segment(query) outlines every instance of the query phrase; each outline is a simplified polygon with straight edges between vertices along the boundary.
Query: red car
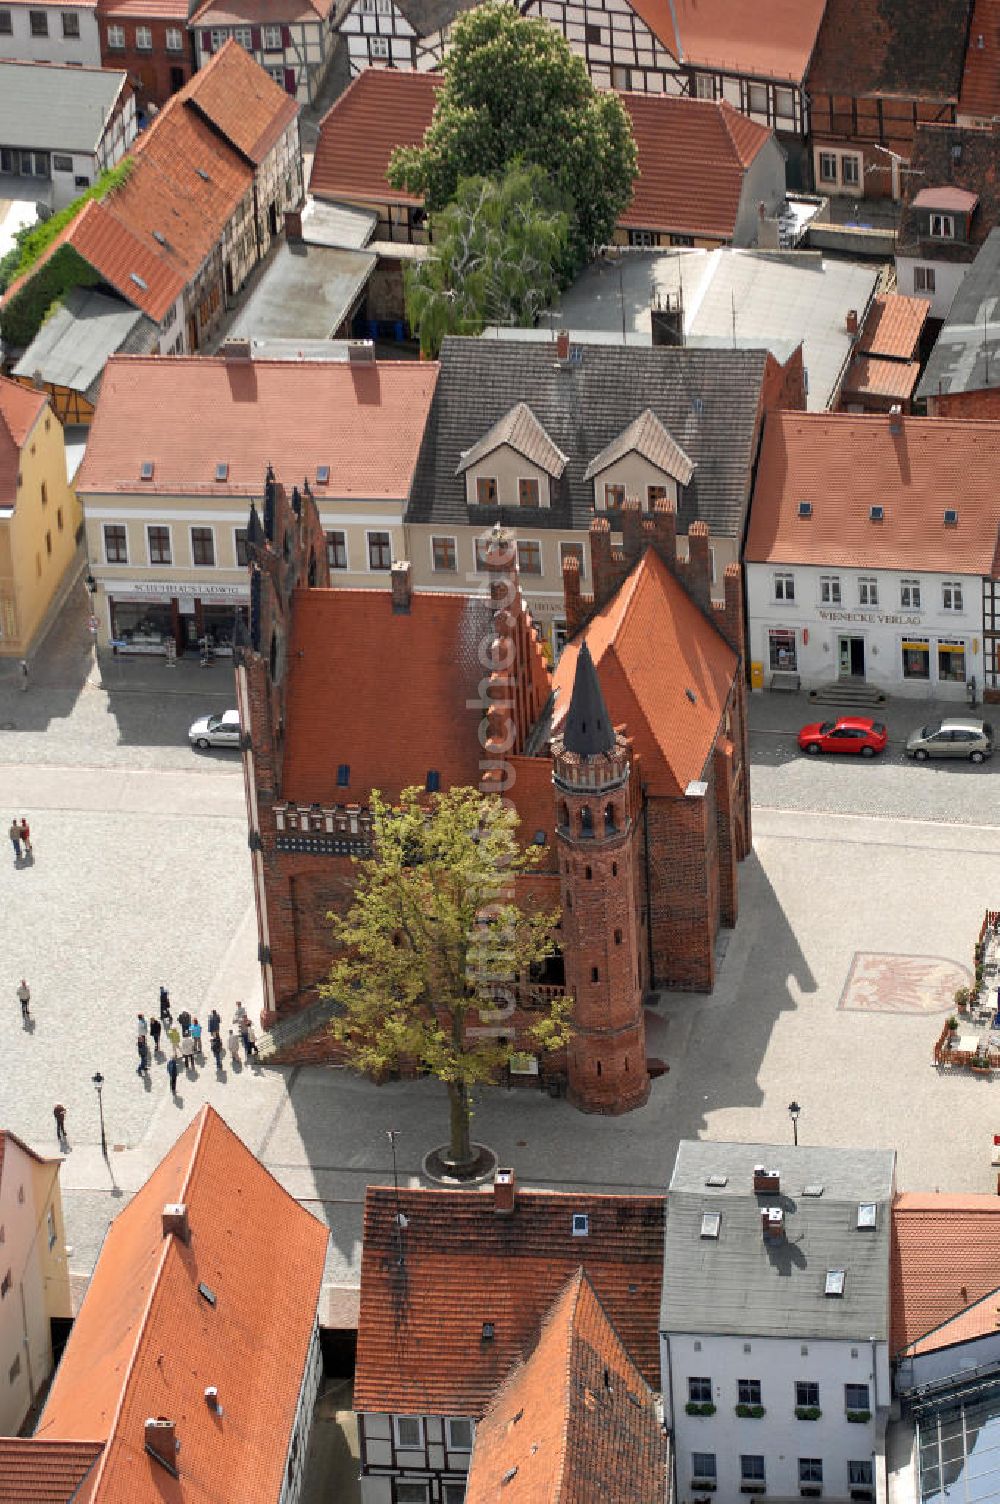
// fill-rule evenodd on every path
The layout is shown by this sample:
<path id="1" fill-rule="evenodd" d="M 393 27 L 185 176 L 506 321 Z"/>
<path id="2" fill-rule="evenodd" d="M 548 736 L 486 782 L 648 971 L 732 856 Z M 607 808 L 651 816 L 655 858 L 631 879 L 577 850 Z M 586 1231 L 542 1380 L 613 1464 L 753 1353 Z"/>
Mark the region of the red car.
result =
<path id="1" fill-rule="evenodd" d="M 798 742 L 800 749 L 811 755 L 822 753 L 847 753 L 870 757 L 885 750 L 887 742 L 887 730 L 885 725 L 866 717 L 849 717 L 840 717 L 837 721 L 817 722 L 805 726 L 799 731 Z"/>

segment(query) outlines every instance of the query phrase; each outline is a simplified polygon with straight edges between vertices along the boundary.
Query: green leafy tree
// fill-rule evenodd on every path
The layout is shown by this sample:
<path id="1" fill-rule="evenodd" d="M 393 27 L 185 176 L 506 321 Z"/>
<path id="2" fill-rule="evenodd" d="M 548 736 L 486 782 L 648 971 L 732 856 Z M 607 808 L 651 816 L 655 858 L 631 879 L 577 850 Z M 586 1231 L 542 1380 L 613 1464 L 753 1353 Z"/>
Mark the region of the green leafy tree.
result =
<path id="1" fill-rule="evenodd" d="M 488 323 L 530 325 L 558 291 L 557 267 L 566 254 L 570 219 L 557 205 L 547 179 L 541 168 L 514 166 L 500 179 L 470 178 L 460 181 L 455 200 L 432 218 L 432 247 L 427 259 L 408 266 L 404 277 L 409 324 L 419 332 L 423 354 L 435 357 L 446 333 L 479 334 Z"/>
<path id="2" fill-rule="evenodd" d="M 377 1075 L 414 1061 L 446 1085 L 450 1106 L 450 1159 L 458 1168 L 474 1162 L 470 1139 L 471 1090 L 494 1079 L 516 1052 L 510 1020 L 514 983 L 552 952 L 557 913 L 525 910 L 514 901 L 514 878 L 532 867 L 538 848 L 521 849 L 516 836 L 518 815 L 501 800 L 464 787 L 429 797 L 421 788 L 407 788 L 394 808 L 375 793 L 372 798 L 374 856 L 358 861 L 352 906 L 346 916 L 330 915 L 340 955 L 322 992 L 339 1005 L 333 1031 L 354 1070 Z M 531 1033 L 540 1050 L 557 1050 L 568 1038 L 569 1001 L 557 1000 L 540 1013 Z"/>
<path id="3" fill-rule="evenodd" d="M 545 173 L 557 195 L 571 210 L 570 258 L 560 271 L 570 276 L 598 245 L 610 242 L 615 226 L 631 198 L 639 161 L 628 115 L 616 95 L 595 90 L 582 60 L 573 54 L 564 38 L 545 20 L 523 18 L 512 4 L 490 3 L 467 12 L 455 22 L 432 121 L 421 146 L 398 148 L 388 169 L 391 184 L 422 196 L 429 211 L 439 210 L 454 199 L 462 178 L 480 176 L 500 177 L 511 163 L 537 164 Z"/>

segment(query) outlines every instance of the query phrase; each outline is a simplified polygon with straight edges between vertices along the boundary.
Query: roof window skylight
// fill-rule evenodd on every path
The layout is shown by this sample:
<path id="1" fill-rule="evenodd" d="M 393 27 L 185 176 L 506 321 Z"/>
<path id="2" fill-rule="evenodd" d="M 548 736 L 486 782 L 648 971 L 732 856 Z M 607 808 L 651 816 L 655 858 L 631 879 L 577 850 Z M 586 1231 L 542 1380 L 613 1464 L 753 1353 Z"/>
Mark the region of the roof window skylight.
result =
<path id="1" fill-rule="evenodd" d="M 216 482 L 224 482 L 228 480 L 229 470 L 229 466 L 228 462 L 220 462 L 216 464 L 215 473 L 215 478 Z"/>
<path id="2" fill-rule="evenodd" d="M 141 461 L 140 472 L 140 478 L 143 482 L 152 480 L 154 473 L 154 462 L 149 460 Z"/>
<path id="3" fill-rule="evenodd" d="M 700 1234 L 701 1239 L 708 1239 L 717 1240 L 720 1234 L 721 1222 L 721 1212 L 707 1212 L 702 1215 Z"/>
<path id="4" fill-rule="evenodd" d="M 877 1205 L 873 1203 L 862 1203 L 858 1205 L 857 1226 L 860 1229 L 874 1229 L 877 1224 Z"/>
<path id="5" fill-rule="evenodd" d="M 589 1235 L 589 1215 L 577 1213 L 573 1215 L 572 1222 L 572 1235 L 575 1237 L 584 1237 Z"/>
<path id="6" fill-rule="evenodd" d="M 842 1269 L 827 1270 L 825 1284 L 825 1296 L 830 1297 L 843 1297 L 845 1288 L 846 1271 Z"/>
<path id="7" fill-rule="evenodd" d="M 132 271 L 129 275 L 131 280 L 139 287 L 143 290 L 148 290 L 148 285 L 142 277 Z"/>

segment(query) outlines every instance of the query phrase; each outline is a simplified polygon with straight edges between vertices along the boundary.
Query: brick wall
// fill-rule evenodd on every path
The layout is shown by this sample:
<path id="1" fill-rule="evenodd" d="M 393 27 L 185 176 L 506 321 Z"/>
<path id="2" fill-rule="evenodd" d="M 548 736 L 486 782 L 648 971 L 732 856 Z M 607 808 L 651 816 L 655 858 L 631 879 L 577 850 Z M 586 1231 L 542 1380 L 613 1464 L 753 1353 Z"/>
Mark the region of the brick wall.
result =
<path id="1" fill-rule="evenodd" d="M 927 407 L 928 415 L 954 418 L 989 419 L 1000 418 L 1000 388 L 995 387 L 979 390 L 927 398 Z"/>
<path id="2" fill-rule="evenodd" d="M 137 107 L 145 112 L 151 103 L 160 109 L 189 80 L 194 71 L 192 42 L 185 22 L 174 19 L 168 22 L 144 16 L 137 22 L 134 16 L 119 16 L 111 8 L 98 12 L 102 67 L 126 70 L 137 85 Z M 119 26 L 124 34 L 124 48 L 111 48 L 108 39 L 108 26 Z M 167 29 L 181 32 L 182 51 L 168 50 L 166 43 Z M 138 48 L 136 34 L 138 25 L 145 26 L 151 33 L 151 48 Z"/>
<path id="3" fill-rule="evenodd" d="M 719 851 L 714 776 L 709 781 L 709 790 L 703 798 L 649 799 L 647 810 L 647 830 L 650 888 L 650 919 L 654 986 L 711 992 L 715 978 L 714 944 L 719 922 Z"/>

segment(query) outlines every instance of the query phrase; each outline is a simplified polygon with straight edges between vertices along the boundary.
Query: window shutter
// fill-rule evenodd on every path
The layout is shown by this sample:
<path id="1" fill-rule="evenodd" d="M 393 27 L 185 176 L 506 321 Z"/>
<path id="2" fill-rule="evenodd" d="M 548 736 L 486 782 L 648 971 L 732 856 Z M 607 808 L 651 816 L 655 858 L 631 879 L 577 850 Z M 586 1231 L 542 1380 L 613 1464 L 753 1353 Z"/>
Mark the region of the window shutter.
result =
<path id="1" fill-rule="evenodd" d="M 212 37 L 210 29 L 202 32 L 202 48 L 205 53 L 211 54 L 213 50 L 212 43 Z"/>
<path id="2" fill-rule="evenodd" d="M 287 51 L 291 46 L 291 31 L 289 26 L 283 25 L 281 28 L 281 33 L 282 47 Z"/>
<path id="3" fill-rule="evenodd" d="M 284 68 L 284 85 L 286 92 L 293 96 L 296 94 L 296 74 L 294 69 L 290 68 Z"/>
<path id="4" fill-rule="evenodd" d="M 258 26 L 251 29 L 251 43 L 252 49 L 255 53 L 261 51 L 261 30 Z"/>

